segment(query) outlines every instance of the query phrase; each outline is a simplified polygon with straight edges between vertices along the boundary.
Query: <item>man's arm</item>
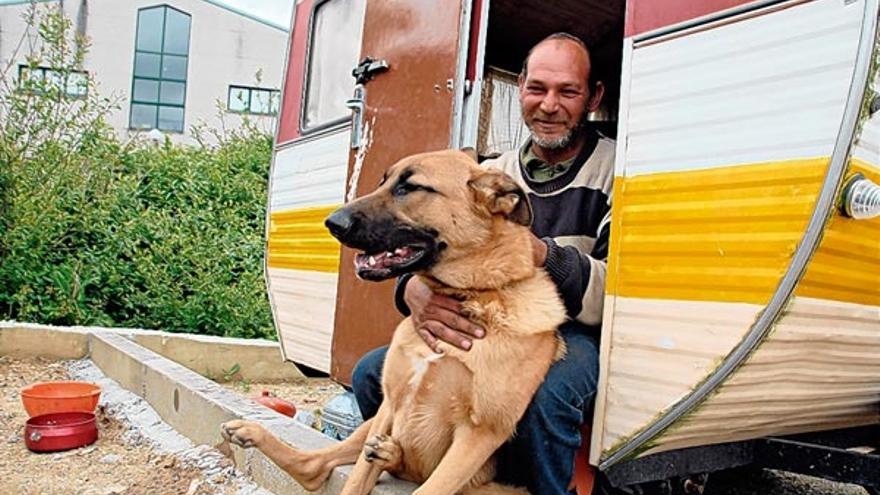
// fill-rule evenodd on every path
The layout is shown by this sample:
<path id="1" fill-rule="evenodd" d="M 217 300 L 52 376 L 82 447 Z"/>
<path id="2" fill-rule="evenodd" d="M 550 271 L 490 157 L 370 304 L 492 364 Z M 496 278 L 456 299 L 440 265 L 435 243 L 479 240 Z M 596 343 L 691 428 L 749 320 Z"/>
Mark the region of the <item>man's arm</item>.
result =
<path id="1" fill-rule="evenodd" d="M 581 253 L 574 246 L 560 246 L 551 238 L 540 239 L 546 246 L 546 255 L 543 265 L 558 289 L 567 311 L 569 317 L 588 325 L 598 325 L 602 320 L 607 265 L 608 245 L 610 233 L 610 211 L 599 225 L 597 239 L 590 254 Z"/>

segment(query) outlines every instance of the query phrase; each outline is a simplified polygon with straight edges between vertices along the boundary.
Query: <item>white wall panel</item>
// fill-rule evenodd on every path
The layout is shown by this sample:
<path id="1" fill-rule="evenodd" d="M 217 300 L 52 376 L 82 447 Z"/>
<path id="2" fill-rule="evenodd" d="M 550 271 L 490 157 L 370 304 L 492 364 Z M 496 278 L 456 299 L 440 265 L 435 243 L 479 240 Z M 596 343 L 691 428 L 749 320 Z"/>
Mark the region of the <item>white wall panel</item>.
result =
<path id="1" fill-rule="evenodd" d="M 285 359 L 304 364 L 318 370 L 329 372 L 330 366 L 330 354 L 334 322 L 337 274 L 273 268 L 268 268 L 267 272 L 270 283 L 272 295 L 271 301 L 280 339 L 283 343 Z"/>
<path id="2" fill-rule="evenodd" d="M 302 141 L 277 151 L 272 171 L 272 178 L 270 196 L 270 211 L 274 212 L 292 209 L 340 204 L 344 202 L 345 182 L 347 172 L 349 152 L 349 129 L 347 128 L 318 139 Z"/>
<path id="3" fill-rule="evenodd" d="M 840 0 L 819 0 L 681 37 L 634 47 L 627 131 L 626 176 L 665 171 L 676 171 L 830 155 L 839 124 L 852 72 L 863 5 L 859 1 L 848 5 Z"/>

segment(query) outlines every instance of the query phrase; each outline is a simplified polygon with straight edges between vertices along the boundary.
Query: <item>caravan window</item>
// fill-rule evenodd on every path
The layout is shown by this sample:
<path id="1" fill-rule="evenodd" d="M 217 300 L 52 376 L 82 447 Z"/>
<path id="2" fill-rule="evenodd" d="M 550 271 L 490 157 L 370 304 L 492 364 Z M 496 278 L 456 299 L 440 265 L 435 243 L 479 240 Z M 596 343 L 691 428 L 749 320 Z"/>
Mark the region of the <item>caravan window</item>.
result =
<path id="1" fill-rule="evenodd" d="M 302 128 L 307 130 L 346 119 L 350 113 L 344 102 L 351 97 L 354 87 L 354 79 L 351 74 L 353 68 L 357 65 L 360 52 L 365 0 L 327 0 L 318 4 L 313 13 L 312 20 L 303 122 Z"/>

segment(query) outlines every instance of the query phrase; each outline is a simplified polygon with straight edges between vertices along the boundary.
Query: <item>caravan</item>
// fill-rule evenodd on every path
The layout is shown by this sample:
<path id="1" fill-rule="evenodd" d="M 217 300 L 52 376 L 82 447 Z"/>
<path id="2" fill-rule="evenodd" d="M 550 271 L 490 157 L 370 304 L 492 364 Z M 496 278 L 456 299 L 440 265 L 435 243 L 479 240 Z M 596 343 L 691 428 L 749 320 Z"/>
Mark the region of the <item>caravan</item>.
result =
<path id="1" fill-rule="evenodd" d="M 588 459 L 621 486 L 757 463 L 880 488 L 880 186 L 880 117 L 874 94 L 878 0 L 595 0 L 547 2 L 535 0 L 298 0 L 292 27 L 268 202 L 266 272 L 272 310 L 285 358 L 348 383 L 353 365 L 364 352 L 386 343 L 400 316 L 393 307 L 392 283 L 364 283 L 351 271 L 353 253 L 337 244 L 322 225 L 325 217 L 338 206 L 375 188 L 387 166 L 414 152 L 470 146 L 485 156 L 517 147 L 527 134 L 520 121 L 515 78 L 528 48 L 551 32 L 569 31 L 590 45 L 595 65 L 608 90 L 604 107 L 590 115 L 596 127 L 617 139 L 613 215 L 601 355 L 601 376 Z"/>

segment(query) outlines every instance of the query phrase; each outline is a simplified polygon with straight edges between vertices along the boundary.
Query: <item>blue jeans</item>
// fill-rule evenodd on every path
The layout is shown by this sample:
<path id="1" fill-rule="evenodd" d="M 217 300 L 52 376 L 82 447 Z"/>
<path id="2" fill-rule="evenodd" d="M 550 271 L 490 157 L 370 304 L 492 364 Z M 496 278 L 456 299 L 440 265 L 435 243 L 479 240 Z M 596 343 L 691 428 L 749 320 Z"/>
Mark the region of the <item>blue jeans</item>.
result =
<path id="1" fill-rule="evenodd" d="M 575 322 L 567 322 L 558 329 L 567 345 L 567 353 L 565 359 L 554 364 L 519 423 L 514 437 L 499 449 L 497 454 L 498 466 L 497 481 L 510 485 L 525 486 L 532 494 L 541 495 L 570 494 L 568 487 L 572 479 L 574 454 L 581 445 L 580 425 L 591 419 L 598 379 L 598 334 Z M 352 381 L 353 390 L 364 418 L 370 418 L 376 414 L 382 399 L 381 372 L 387 349 L 383 347 L 369 352 L 359 360 L 353 372 Z"/>

